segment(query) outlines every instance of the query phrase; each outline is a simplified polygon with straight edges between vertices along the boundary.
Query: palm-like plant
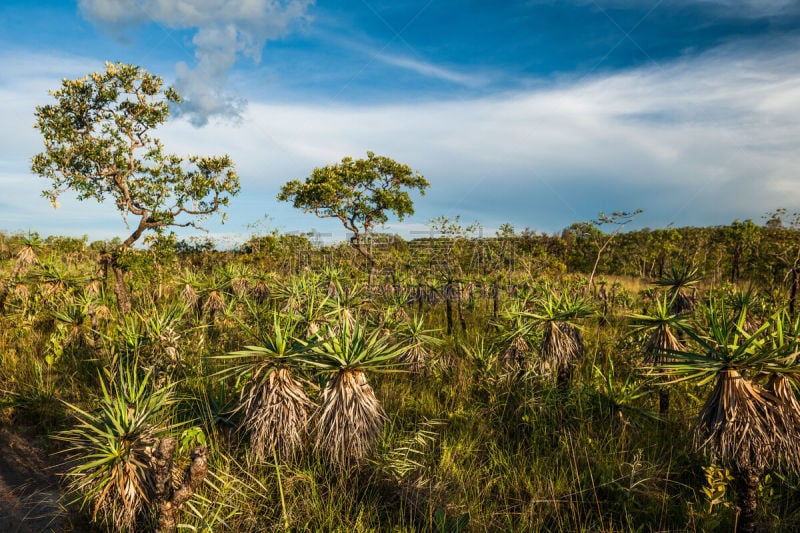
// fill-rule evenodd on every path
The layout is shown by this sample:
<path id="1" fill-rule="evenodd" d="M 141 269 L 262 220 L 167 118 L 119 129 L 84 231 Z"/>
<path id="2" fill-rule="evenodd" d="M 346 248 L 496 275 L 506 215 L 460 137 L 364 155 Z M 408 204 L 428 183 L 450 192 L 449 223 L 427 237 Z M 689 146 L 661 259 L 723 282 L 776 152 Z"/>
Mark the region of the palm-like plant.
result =
<path id="1" fill-rule="evenodd" d="M 36 251 L 42 244 L 37 233 L 32 233 L 23 239 L 23 247 L 16 253 L 15 264 L 8 281 L 0 286 L 0 313 L 4 310 L 6 300 L 10 291 L 11 287 L 15 285 L 22 274 L 32 266 L 38 263 L 38 259 Z"/>
<path id="2" fill-rule="evenodd" d="M 675 314 L 672 310 L 672 303 L 668 298 L 666 294 L 655 300 L 655 308 L 648 314 L 630 314 L 629 317 L 634 333 L 642 333 L 648 336 L 642 348 L 645 362 L 651 365 L 658 365 L 670 361 L 672 352 L 685 351 L 685 347 L 676 334 L 688 325 L 686 316 L 682 314 Z M 669 389 L 662 387 L 659 391 L 659 412 L 664 417 L 669 411 Z"/>
<path id="3" fill-rule="evenodd" d="M 695 308 L 695 299 L 691 294 L 687 294 L 687 290 L 691 288 L 694 289 L 702 278 L 698 270 L 688 265 L 680 266 L 673 265 L 668 273 L 664 274 L 661 278 L 655 281 L 654 284 L 667 289 L 671 304 L 671 311 L 674 315 L 693 311 Z"/>
<path id="4" fill-rule="evenodd" d="M 536 320 L 544 325 L 544 333 L 540 351 L 541 364 L 543 373 L 557 375 L 559 384 L 564 387 L 569 383 L 574 366 L 583 355 L 585 350 L 584 342 L 576 321 L 589 316 L 594 312 L 589 304 L 579 297 L 567 294 L 557 295 L 550 291 L 544 298 L 540 298 L 537 303 L 540 310 L 536 313 L 522 313 L 522 315 Z"/>
<path id="5" fill-rule="evenodd" d="M 25 237 L 23 237 L 22 242 L 23 246 L 16 254 L 14 269 L 11 276 L 11 280 L 15 279 L 28 268 L 38 262 L 37 251 L 43 244 L 37 233 L 30 233 Z"/>
<path id="6" fill-rule="evenodd" d="M 515 301 L 510 308 L 504 311 L 502 315 L 506 323 L 499 323 L 496 325 L 502 329 L 500 339 L 506 346 L 503 355 L 503 363 L 506 368 L 511 369 L 526 369 L 528 365 L 528 359 L 531 352 L 531 348 L 528 339 L 532 328 L 530 323 L 524 320 L 523 312 L 525 304 L 521 301 Z"/>
<path id="7" fill-rule="evenodd" d="M 757 330 L 760 325 L 754 315 L 754 311 L 759 307 L 760 301 L 758 294 L 754 288 L 750 287 L 748 289 L 742 290 L 735 288 L 728 297 L 730 304 L 731 311 L 737 316 L 744 315 L 743 329 L 747 332 L 751 334 Z"/>
<path id="8" fill-rule="evenodd" d="M 612 357 L 607 357 L 605 370 L 595 365 L 594 369 L 595 379 L 599 381 L 598 394 L 598 402 L 603 409 L 605 415 L 611 415 L 613 429 L 624 429 L 629 423 L 629 415 L 636 415 L 650 418 L 654 416 L 651 411 L 636 405 L 637 400 L 649 394 L 644 385 L 635 373 L 629 371 L 622 378 L 616 369 Z"/>
<path id="9" fill-rule="evenodd" d="M 406 345 L 406 349 L 401 353 L 400 360 L 406 364 L 409 372 L 413 374 L 421 373 L 429 362 L 433 354 L 432 347 L 442 342 L 437 338 L 432 335 L 437 330 L 425 329 L 424 315 L 416 315 L 408 321 L 403 323 L 398 336 L 401 342 Z"/>
<path id="10" fill-rule="evenodd" d="M 695 347 L 672 353 L 672 359 L 660 365 L 663 373 L 673 378 L 672 382 L 691 381 L 701 384 L 713 382 L 713 387 L 699 415 L 696 426 L 696 445 L 716 460 L 732 469 L 737 485 L 740 513 L 740 530 L 747 531 L 755 530 L 759 483 L 766 469 L 778 466 L 794 471 L 800 468 L 800 452 L 795 445 L 800 434 L 798 403 L 787 382 L 798 372 L 793 363 L 797 353 L 795 341 L 786 343 L 782 336 L 783 320 L 776 315 L 777 324 L 771 333 L 766 324 L 750 335 L 744 329 L 745 313 L 732 320 L 723 303 L 710 302 L 705 310 L 703 322 L 683 329 Z"/>
<path id="11" fill-rule="evenodd" d="M 335 324 L 347 321 L 351 326 L 355 324 L 359 317 L 361 309 L 365 303 L 364 292 L 364 285 L 356 284 L 349 286 L 345 286 L 337 280 L 330 283 L 337 288 L 333 292 L 334 296 L 328 296 L 326 302 L 328 309 L 325 314 L 331 322 Z"/>
<path id="12" fill-rule="evenodd" d="M 171 388 L 166 386 L 155 391 L 149 384 L 149 373 L 141 377 L 134 367 L 122 369 L 108 387 L 101 379 L 102 393 L 97 411 L 91 412 L 69 404 L 76 414 L 76 422 L 73 427 L 58 434 L 57 438 L 69 444 L 66 450 L 74 464 L 66 474 L 69 490 L 82 507 L 90 507 L 93 521 L 99 521 L 114 531 L 137 531 L 137 523 L 146 516 L 153 496 L 153 484 L 150 451 L 159 437 L 169 429 L 166 413 L 173 400 Z"/>
<path id="13" fill-rule="evenodd" d="M 309 417 L 314 405 L 305 392 L 302 382 L 295 377 L 294 372 L 301 361 L 298 357 L 306 352 L 307 346 L 297 338 L 301 325 L 295 317 L 274 311 L 270 332 L 261 335 L 261 344 L 257 346 L 247 346 L 242 350 L 214 357 L 219 360 L 236 361 L 233 365 L 223 370 L 219 374 L 246 378 L 247 382 L 241 392 L 241 407 L 243 414 L 243 428 L 250 440 L 252 455 L 261 463 L 275 454 L 285 461 L 296 457 L 304 445 Z"/>
<path id="14" fill-rule="evenodd" d="M 330 327 L 314 346 L 313 356 L 305 358 L 307 362 L 331 374 L 322 393 L 319 407 L 315 416 L 315 448 L 328 461 L 336 467 L 344 469 L 361 462 L 373 447 L 382 430 L 386 415 L 381 404 L 367 380 L 367 372 L 380 372 L 397 371 L 401 363 L 398 359 L 408 347 L 394 343 L 377 329 L 370 333 L 358 323 L 343 320 L 337 325 Z"/>

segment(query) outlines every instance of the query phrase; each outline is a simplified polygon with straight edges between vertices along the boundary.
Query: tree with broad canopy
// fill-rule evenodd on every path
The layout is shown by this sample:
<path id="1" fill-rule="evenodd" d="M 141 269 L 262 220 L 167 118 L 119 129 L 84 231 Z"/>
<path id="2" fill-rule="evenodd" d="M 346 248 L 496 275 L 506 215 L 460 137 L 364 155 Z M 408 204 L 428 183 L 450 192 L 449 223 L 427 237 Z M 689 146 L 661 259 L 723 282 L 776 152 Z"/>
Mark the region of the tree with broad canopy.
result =
<path id="1" fill-rule="evenodd" d="M 118 63 L 106 63 L 106 70 L 73 80 L 63 79 L 61 88 L 50 93 L 57 102 L 36 107 L 36 126 L 43 136 L 45 150 L 33 157 L 31 171 L 52 181 L 52 187 L 42 192 L 55 208 L 62 193 L 72 191 L 79 200 L 113 201 L 127 225 L 129 217 L 139 217 L 134 230 L 124 241 L 103 259 L 105 269 L 111 267 L 115 276 L 115 292 L 120 310 L 130 309 L 130 298 L 118 260 L 122 252 L 129 248 L 149 229 L 160 234 L 170 227 L 192 227 L 202 229 L 200 223 L 208 216 L 221 210 L 239 190 L 239 180 L 229 156 L 190 156 L 186 158 L 166 153 L 160 140 L 151 135 L 151 131 L 169 118 L 169 105 L 182 101 L 177 92 L 171 87 L 162 90 L 163 80 L 137 66 Z"/>
<path id="2" fill-rule="evenodd" d="M 351 234 L 351 244 L 366 259 L 369 271 L 369 285 L 374 283 L 376 260 L 367 244 L 373 228 L 388 221 L 389 213 L 393 213 L 400 221 L 415 212 L 408 190 L 418 190 L 422 196 L 430 184 L 424 177 L 406 165 L 368 151 L 366 159 L 343 158 L 340 163 L 314 169 L 304 182 L 293 180 L 283 186 L 277 198 L 282 201 L 291 201 L 294 207 L 322 218 L 337 218 Z"/>

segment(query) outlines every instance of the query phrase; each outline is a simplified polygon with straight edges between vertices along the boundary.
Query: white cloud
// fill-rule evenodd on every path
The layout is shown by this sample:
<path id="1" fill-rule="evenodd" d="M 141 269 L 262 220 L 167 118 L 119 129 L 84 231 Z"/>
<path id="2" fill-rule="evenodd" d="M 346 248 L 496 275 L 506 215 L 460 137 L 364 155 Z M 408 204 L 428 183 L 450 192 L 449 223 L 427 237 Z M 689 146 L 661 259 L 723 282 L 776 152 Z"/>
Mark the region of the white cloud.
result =
<path id="1" fill-rule="evenodd" d="M 79 0 L 80 11 L 99 25 L 119 31 L 145 23 L 157 23 L 173 29 L 197 29 L 192 41 L 197 64 L 194 69 L 182 62 L 176 66 L 177 76 L 176 87 L 185 98 L 181 109 L 195 125 L 205 125 L 212 116 L 239 120 L 244 108 L 244 101 L 227 91 L 227 75 L 241 55 L 259 62 L 266 41 L 283 36 L 292 24 L 304 19 L 313 0 L 101 0 Z"/>
<path id="2" fill-rule="evenodd" d="M 486 84 L 487 80 L 481 76 L 462 73 L 427 62 L 407 57 L 396 56 L 383 53 L 372 53 L 372 57 L 384 63 L 411 71 L 421 75 L 441 80 L 468 87 L 477 87 Z"/>
<path id="3" fill-rule="evenodd" d="M 464 101 L 372 107 L 253 104 L 239 130 L 232 127 L 194 133 L 179 123 L 170 124 L 170 136 L 189 146 L 233 153 L 249 185 L 274 194 L 285 179 L 304 176 L 315 166 L 333 163 L 345 155 L 361 156 L 368 149 L 394 157 L 423 172 L 433 182 L 430 194 L 417 204 L 432 217 L 443 212 L 499 221 L 505 216 L 520 224 L 547 225 L 548 217 L 560 209 L 562 218 L 556 224 L 593 216 L 599 210 L 642 207 L 651 212 L 651 224 L 684 223 L 722 223 L 737 217 L 755 216 L 779 205 L 800 206 L 800 192 L 792 188 L 800 160 L 800 60 L 795 53 L 727 48 L 694 59 L 531 91 Z M 543 211 L 525 210 L 525 201 Z M 494 204 L 503 202 L 510 206 L 506 211 Z"/>
<path id="4" fill-rule="evenodd" d="M 250 103 L 239 125 L 223 124 L 199 130 L 183 119 L 170 122 L 158 132 L 169 152 L 232 155 L 242 177 L 242 194 L 230 203 L 230 225 L 221 228 L 210 222 L 211 231 L 248 231 L 244 226 L 269 213 L 278 229 L 336 231 L 335 225 L 327 225 L 274 200 L 281 184 L 292 178 L 303 178 L 315 167 L 333 163 L 347 155 L 362 157 L 368 149 L 394 158 L 421 172 L 431 181 L 430 193 L 416 202 L 418 215 L 406 221 L 408 228 L 442 214 L 480 221 L 490 229 L 508 220 L 517 226 L 555 231 L 572 221 L 593 218 L 598 212 L 644 207 L 641 223 L 656 227 L 675 224 L 723 224 L 738 218 L 757 217 L 776 207 L 800 209 L 797 169 L 800 163 L 800 59 L 791 45 L 784 51 L 727 47 L 700 57 L 539 89 L 470 100 L 375 106 Z M 29 157 L 41 148 L 35 130 L 30 129 L 33 115 L 15 112 L 21 104 L 31 109 L 37 99 L 27 94 L 33 86 L 57 87 L 58 77 L 45 68 L 28 70 L 24 61 L 17 65 L 23 77 L 9 71 L 0 88 L 0 113 L 14 121 L 0 135 L 0 180 L 11 174 L 19 178 L 3 190 L 28 210 L 52 214 L 44 200 L 38 198 L 41 181 L 26 177 Z M 66 205 L 55 216 L 79 216 L 78 208 Z M 100 226 L 88 222 L 87 233 Z M 117 216 L 110 205 L 105 212 Z M 8 132 L 29 131 L 23 136 Z"/>

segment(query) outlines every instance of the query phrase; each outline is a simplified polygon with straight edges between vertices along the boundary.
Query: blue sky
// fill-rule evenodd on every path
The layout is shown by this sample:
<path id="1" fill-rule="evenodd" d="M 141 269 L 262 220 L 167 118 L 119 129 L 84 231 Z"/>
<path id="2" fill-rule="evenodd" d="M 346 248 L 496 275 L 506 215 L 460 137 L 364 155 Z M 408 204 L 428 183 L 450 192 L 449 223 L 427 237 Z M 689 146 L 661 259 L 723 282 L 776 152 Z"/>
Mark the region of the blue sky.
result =
<path id="1" fill-rule="evenodd" d="M 344 231 L 331 221 L 320 221 L 274 199 L 281 184 L 348 155 L 360 157 L 368 150 L 405 162 L 429 178 L 431 190 L 416 201 L 417 213 L 402 224 L 390 223 L 386 229 L 408 237 L 439 215 L 480 222 L 489 234 L 502 223 L 550 232 L 605 211 L 644 209 L 636 225 L 653 227 L 726 224 L 735 219 L 754 218 L 779 207 L 800 211 L 800 0 L 637 0 L 422 1 L 194 0 L 100 0 L 21 2 L 7 0 L 0 7 L 0 110 L 6 126 L 0 134 L 1 229 L 105 238 L 128 234 L 114 206 L 64 200 L 56 211 L 39 195 L 48 183 L 29 173 L 30 158 L 43 148 L 33 124 L 34 106 L 49 103 L 48 90 L 58 88 L 61 79 L 78 77 L 103 68 L 104 60 L 138 64 L 178 87 L 187 102 L 158 134 L 172 153 L 231 154 L 241 175 L 242 191 L 230 204 L 228 222 L 207 221 L 212 236 L 246 236 L 265 223 L 282 231 L 322 231 L 344 239 Z"/>

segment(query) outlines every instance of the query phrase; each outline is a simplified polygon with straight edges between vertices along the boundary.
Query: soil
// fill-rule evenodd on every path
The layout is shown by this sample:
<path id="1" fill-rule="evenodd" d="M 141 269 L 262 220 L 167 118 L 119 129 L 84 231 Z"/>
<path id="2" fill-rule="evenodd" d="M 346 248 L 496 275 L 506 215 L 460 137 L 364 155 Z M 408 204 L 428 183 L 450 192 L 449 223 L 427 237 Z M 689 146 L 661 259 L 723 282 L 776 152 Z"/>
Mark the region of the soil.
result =
<path id="1" fill-rule="evenodd" d="M 77 532 L 86 530 L 75 524 L 61 504 L 62 494 L 59 488 L 57 469 L 57 461 L 46 452 L 43 438 L 34 436 L 34 432 L 26 432 L 24 428 L 15 427 L 5 424 L 0 426 L 0 532 L 9 533 Z"/>

